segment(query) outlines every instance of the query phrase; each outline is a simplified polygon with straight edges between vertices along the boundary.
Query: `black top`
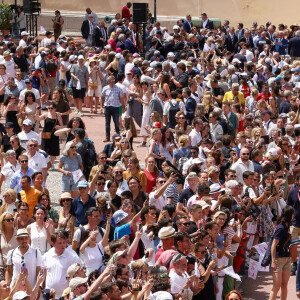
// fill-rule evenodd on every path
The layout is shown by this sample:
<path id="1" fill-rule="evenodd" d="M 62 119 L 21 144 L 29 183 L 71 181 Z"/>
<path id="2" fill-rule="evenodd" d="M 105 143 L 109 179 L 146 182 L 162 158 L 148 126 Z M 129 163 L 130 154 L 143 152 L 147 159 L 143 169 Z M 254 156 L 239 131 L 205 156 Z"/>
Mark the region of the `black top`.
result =
<path id="1" fill-rule="evenodd" d="M 276 229 L 275 233 L 274 234 L 274 239 L 279 240 L 279 243 L 276 248 L 276 258 L 285 257 L 290 257 L 289 247 L 289 243 L 290 242 L 286 243 L 288 241 L 289 237 L 288 227 L 286 225 L 280 224 L 279 224 Z M 283 245 L 286 244 L 285 246 Z"/>

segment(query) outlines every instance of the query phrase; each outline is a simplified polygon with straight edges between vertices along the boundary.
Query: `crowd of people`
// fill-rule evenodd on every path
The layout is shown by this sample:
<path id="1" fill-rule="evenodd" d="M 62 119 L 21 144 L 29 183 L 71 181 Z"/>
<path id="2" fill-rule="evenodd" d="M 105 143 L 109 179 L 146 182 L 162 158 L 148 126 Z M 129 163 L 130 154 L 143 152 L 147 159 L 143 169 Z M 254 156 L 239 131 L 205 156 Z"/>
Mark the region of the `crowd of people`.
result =
<path id="1" fill-rule="evenodd" d="M 0 33 L 0 111 L 5 124 L 0 124 L 1 138 L 1 166 L 0 185 L 3 201 L 0 212 L 0 299 L 100 299 L 153 299 L 162 300 L 175 299 L 188 300 L 207 299 L 243 300 L 243 294 L 236 281 L 226 270 L 231 269 L 242 277 L 247 275 L 250 259 L 260 261 L 255 246 L 264 242 L 270 246 L 266 252 L 273 277 L 273 287 L 268 299 L 275 300 L 280 291 L 282 300 L 287 299 L 289 276 L 296 276 L 296 288 L 289 291 L 289 299 L 300 296 L 300 268 L 298 264 L 297 243 L 300 233 L 300 96 L 300 25 L 271 24 L 259 25 L 255 22 L 247 29 L 240 22 L 236 29 L 227 19 L 218 29 L 204 12 L 200 28 L 194 27 L 191 15 L 177 21 L 171 30 L 157 22 L 147 24 L 146 36 L 137 35 L 138 27 L 132 22 L 131 3 L 127 3 L 107 27 L 89 7 L 80 31 L 86 42 L 82 43 L 62 34 L 64 20 L 58 10 L 52 20 L 54 32 L 48 31 L 40 41 L 24 30 L 18 43 Z M 98 150 L 84 121 L 93 116 L 96 127 L 101 117 L 105 119 L 105 136 Z M 48 179 L 51 171 L 61 172 L 61 195 L 55 199 L 51 196 L 55 184 Z M 88 108 L 90 114 L 84 115 L 82 107 Z M 142 143 L 135 145 L 138 133 Z M 112 118 L 115 132 L 110 129 Z"/>

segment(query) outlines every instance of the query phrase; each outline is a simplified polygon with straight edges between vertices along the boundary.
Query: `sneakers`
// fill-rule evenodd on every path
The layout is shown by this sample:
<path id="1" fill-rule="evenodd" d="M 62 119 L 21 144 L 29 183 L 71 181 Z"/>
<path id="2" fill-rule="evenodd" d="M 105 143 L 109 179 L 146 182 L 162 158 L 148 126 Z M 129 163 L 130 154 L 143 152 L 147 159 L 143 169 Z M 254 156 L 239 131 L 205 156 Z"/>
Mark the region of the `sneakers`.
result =
<path id="1" fill-rule="evenodd" d="M 74 113 L 77 114 L 79 113 L 77 112 L 79 112 L 77 108 L 75 108 Z"/>
<path id="2" fill-rule="evenodd" d="M 293 262 L 291 267 L 291 271 L 290 276 L 295 276 L 297 271 L 297 262 Z"/>
<path id="3" fill-rule="evenodd" d="M 146 147 L 147 145 L 147 143 L 143 141 L 143 142 L 136 146 L 139 147 Z"/>
<path id="4" fill-rule="evenodd" d="M 81 112 L 78 112 L 79 117 L 80 116 L 81 116 L 85 115 Z"/>

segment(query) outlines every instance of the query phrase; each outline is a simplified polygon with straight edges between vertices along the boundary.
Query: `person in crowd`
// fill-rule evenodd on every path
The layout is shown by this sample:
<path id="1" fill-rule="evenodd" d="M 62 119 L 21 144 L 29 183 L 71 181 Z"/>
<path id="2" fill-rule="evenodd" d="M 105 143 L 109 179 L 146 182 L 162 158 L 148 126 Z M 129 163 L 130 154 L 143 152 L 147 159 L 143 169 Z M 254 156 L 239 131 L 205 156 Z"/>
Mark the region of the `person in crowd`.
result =
<path id="1" fill-rule="evenodd" d="M 55 228 L 57 228 L 58 222 L 58 218 L 59 218 L 57 210 L 53 207 L 51 207 L 50 203 L 51 203 L 49 194 L 43 191 L 39 196 L 38 199 L 38 205 L 43 206 L 45 207 L 46 211 L 46 217 L 50 222 L 53 226 Z"/>

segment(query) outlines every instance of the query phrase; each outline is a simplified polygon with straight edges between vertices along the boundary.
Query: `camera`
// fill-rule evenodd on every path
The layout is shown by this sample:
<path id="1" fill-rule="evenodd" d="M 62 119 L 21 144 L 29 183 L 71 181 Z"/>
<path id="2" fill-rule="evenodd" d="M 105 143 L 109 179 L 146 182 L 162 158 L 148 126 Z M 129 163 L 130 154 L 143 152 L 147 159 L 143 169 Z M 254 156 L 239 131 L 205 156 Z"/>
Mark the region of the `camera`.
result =
<path id="1" fill-rule="evenodd" d="M 43 298 L 44 300 L 48 300 L 54 297 L 50 295 L 50 289 L 44 289 L 42 292 Z"/>

